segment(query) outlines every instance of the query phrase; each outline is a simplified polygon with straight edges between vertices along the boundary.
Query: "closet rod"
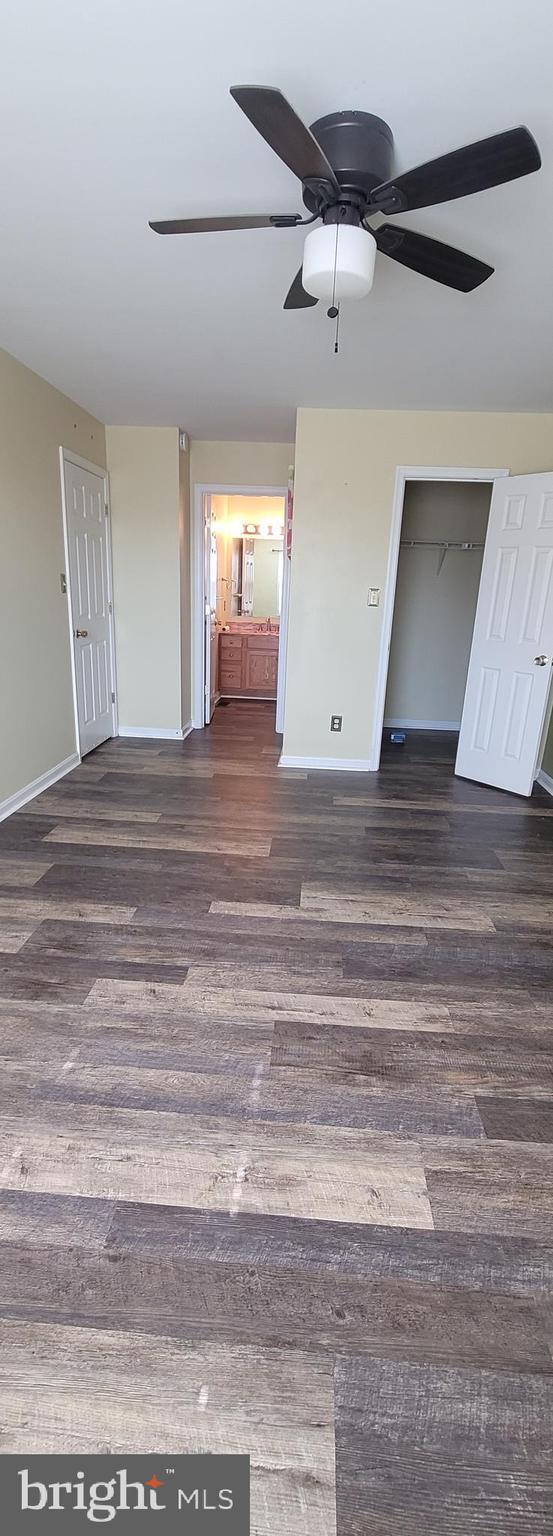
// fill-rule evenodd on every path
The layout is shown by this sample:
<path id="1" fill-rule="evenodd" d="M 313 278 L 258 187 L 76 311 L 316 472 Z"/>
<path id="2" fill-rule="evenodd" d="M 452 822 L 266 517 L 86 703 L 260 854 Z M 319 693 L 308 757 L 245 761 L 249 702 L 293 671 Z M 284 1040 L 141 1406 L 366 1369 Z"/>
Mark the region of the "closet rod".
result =
<path id="1" fill-rule="evenodd" d="M 440 551 L 437 570 L 438 576 L 442 569 L 447 553 L 451 549 L 459 549 L 465 551 L 484 549 L 484 542 L 461 541 L 401 539 L 401 546 L 412 548 L 434 548 Z"/>
<path id="2" fill-rule="evenodd" d="M 483 549 L 485 544 L 472 541 L 452 541 L 414 540 L 401 538 L 401 545 L 407 547 L 429 547 L 443 549 L 459 549 L 464 550 Z"/>

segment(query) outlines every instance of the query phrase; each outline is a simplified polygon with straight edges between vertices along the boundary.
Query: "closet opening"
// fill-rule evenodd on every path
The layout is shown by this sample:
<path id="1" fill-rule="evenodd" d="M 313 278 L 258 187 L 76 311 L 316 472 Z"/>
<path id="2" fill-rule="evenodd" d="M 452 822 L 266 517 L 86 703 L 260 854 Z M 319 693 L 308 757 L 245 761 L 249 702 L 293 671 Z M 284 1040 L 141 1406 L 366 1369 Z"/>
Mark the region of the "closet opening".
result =
<path id="1" fill-rule="evenodd" d="M 396 734 L 405 732 L 405 746 L 417 755 L 438 752 L 441 758 L 456 757 L 493 485 L 493 471 L 488 477 L 480 479 L 405 479 L 399 539 L 399 551 L 383 710 L 382 749 L 387 753 L 402 750 Z"/>

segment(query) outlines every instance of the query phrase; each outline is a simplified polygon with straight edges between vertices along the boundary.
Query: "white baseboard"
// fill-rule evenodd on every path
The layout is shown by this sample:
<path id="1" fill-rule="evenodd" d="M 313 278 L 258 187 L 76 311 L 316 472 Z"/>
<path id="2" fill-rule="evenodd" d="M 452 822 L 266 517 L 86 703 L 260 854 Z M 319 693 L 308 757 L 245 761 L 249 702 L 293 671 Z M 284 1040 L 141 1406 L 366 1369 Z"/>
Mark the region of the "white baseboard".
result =
<path id="1" fill-rule="evenodd" d="M 459 720 L 451 721 L 396 718 L 386 718 L 384 721 L 384 728 L 398 728 L 416 730 L 451 731 L 459 731 L 461 722 Z"/>
<path id="2" fill-rule="evenodd" d="M 370 760 L 314 757 L 305 757 L 281 754 L 278 766 L 289 768 L 296 768 L 311 771 L 322 770 L 340 772 L 371 772 Z"/>
<path id="3" fill-rule="evenodd" d="M 0 822 L 20 809 L 27 803 L 46 790 L 68 773 L 78 766 L 81 760 L 79 752 L 74 752 L 54 767 L 0 803 Z"/>
<path id="4" fill-rule="evenodd" d="M 190 720 L 182 729 L 140 726 L 140 727 L 120 725 L 118 735 L 122 737 L 145 739 L 176 740 L 182 741 L 193 731 L 193 724 Z"/>
<path id="5" fill-rule="evenodd" d="M 540 769 L 537 774 L 536 778 L 536 782 L 544 788 L 549 795 L 553 796 L 553 777 L 544 770 Z"/>

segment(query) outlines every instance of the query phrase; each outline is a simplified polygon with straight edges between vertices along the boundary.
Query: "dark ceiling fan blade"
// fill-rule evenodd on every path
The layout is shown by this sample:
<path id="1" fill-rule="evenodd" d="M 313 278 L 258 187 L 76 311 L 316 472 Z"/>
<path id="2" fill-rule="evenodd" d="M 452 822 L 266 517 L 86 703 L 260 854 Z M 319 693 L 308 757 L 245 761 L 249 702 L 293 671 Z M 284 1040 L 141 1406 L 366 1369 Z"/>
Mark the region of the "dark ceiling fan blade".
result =
<path id="1" fill-rule="evenodd" d="M 318 303 L 318 299 L 306 291 L 303 286 L 302 277 L 302 269 L 301 266 L 292 283 L 284 302 L 283 308 L 287 310 L 304 308 L 313 306 Z"/>
<path id="2" fill-rule="evenodd" d="M 534 138 L 526 127 L 522 126 L 487 138 L 441 156 L 374 188 L 370 195 L 370 210 L 389 214 L 425 207 L 462 197 L 516 179 L 539 169 L 541 164 L 540 152 Z"/>
<path id="3" fill-rule="evenodd" d="M 163 235 L 252 229 L 268 227 L 291 227 L 302 221 L 301 215 L 283 215 L 266 216 L 258 215 L 174 219 L 159 221 L 150 221 L 149 227 L 155 232 Z"/>
<path id="4" fill-rule="evenodd" d="M 396 261 L 426 277 L 462 292 L 470 292 L 492 275 L 494 268 L 467 254 L 442 242 L 394 224 L 385 224 L 373 231 L 379 250 Z"/>
<path id="5" fill-rule="evenodd" d="M 335 194 L 339 192 L 338 182 L 331 165 L 310 129 L 304 124 L 279 89 L 260 86 L 245 85 L 230 87 L 230 93 L 252 124 L 273 150 L 302 182 L 319 181 L 329 184 Z"/>

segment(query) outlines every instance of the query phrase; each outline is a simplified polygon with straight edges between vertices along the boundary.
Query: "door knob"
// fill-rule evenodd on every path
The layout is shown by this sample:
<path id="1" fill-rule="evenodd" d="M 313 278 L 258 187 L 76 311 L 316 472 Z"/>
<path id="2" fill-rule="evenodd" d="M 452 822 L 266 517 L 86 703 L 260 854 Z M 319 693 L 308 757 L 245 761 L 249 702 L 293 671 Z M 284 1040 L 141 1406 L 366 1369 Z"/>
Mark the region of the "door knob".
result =
<path id="1" fill-rule="evenodd" d="M 76 638 L 86 638 L 88 635 L 88 630 L 84 629 L 76 629 L 74 633 Z"/>
<path id="2" fill-rule="evenodd" d="M 543 666 L 547 665 L 549 659 L 546 655 L 542 654 L 534 657 L 534 664 L 539 666 Z"/>

